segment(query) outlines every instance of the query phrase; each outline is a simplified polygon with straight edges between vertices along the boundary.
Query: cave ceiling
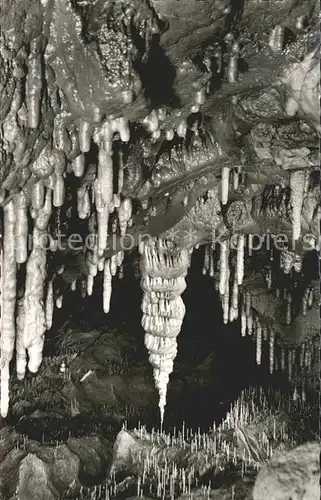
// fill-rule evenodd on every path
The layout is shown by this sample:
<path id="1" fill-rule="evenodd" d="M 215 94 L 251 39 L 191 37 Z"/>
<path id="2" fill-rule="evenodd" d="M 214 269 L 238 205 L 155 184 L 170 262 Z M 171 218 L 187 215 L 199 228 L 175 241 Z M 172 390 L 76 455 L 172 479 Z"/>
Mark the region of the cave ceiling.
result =
<path id="1" fill-rule="evenodd" d="M 142 324 L 163 412 L 165 407 L 167 385 L 177 350 L 176 340 L 186 311 L 182 297 L 193 248 L 204 245 L 204 272 L 212 276 L 222 300 L 224 323 L 241 319 L 242 336 L 255 330 L 258 364 L 263 341 L 269 343 L 271 372 L 274 366 L 274 342 L 306 346 L 318 331 L 318 257 L 320 238 L 319 162 L 320 111 L 319 106 L 319 15 L 316 1 L 276 0 L 116 0 L 5 0 L 0 11 L 0 119 L 1 287 L 1 415 L 6 417 L 9 405 L 9 363 L 15 358 L 17 376 L 22 381 L 27 369 L 35 374 L 40 367 L 46 331 L 51 329 L 53 311 L 61 306 L 65 288 L 78 288 L 81 294 L 92 294 L 94 279 L 103 278 L 102 308 L 108 314 L 113 277 L 122 271 L 123 254 L 139 250 L 142 303 Z M 83 241 L 91 234 L 94 245 L 71 247 L 70 236 L 76 234 Z M 287 241 L 283 246 L 265 243 L 280 238 Z M 71 277 L 70 269 L 77 261 L 78 275 Z"/>

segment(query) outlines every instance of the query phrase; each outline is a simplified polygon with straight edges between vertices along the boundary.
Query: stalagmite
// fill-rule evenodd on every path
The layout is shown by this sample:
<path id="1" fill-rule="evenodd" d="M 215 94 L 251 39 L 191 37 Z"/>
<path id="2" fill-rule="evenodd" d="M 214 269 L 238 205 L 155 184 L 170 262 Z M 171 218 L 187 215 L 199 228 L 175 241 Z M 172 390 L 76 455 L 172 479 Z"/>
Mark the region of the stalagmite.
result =
<path id="1" fill-rule="evenodd" d="M 53 282 L 50 280 L 48 284 L 46 300 L 45 307 L 46 328 L 49 331 L 52 325 L 54 307 Z"/>
<path id="2" fill-rule="evenodd" d="M 176 250 L 173 244 L 162 240 L 145 242 L 141 257 L 141 270 L 142 274 L 141 285 L 144 292 L 142 306 L 143 315 L 142 320 L 142 325 L 145 331 L 145 345 L 149 352 L 149 360 L 153 367 L 155 384 L 159 394 L 159 404 L 161 425 L 163 422 L 169 376 L 173 369 L 173 364 L 177 351 L 177 343 L 176 338 L 180 331 L 185 312 L 185 308 L 180 295 L 186 287 L 185 278 L 189 264 L 189 253 L 186 249 Z"/>
<path id="3" fill-rule="evenodd" d="M 244 272 L 244 253 L 245 237 L 244 235 L 240 235 L 238 236 L 237 255 L 237 283 L 240 287 L 241 286 L 243 282 Z"/>
<path id="4" fill-rule="evenodd" d="M 17 194 L 15 199 L 16 207 L 16 213 L 15 236 L 15 240 L 16 262 L 19 264 L 23 263 L 27 260 L 28 248 L 27 249 L 28 241 L 28 227 L 27 204 L 27 193 L 23 190 L 18 194 Z"/>
<path id="5" fill-rule="evenodd" d="M 222 296 L 226 293 L 225 292 L 227 286 L 227 282 L 229 278 L 229 240 L 224 240 L 226 241 L 221 242 L 220 249 L 220 274 L 219 291 Z"/>
<path id="6" fill-rule="evenodd" d="M 295 171 L 291 172 L 290 179 L 291 197 L 292 211 L 292 222 L 293 240 L 298 240 L 300 236 L 301 232 L 301 213 L 303 204 L 304 196 L 304 191 L 305 171 Z"/>
<path id="7" fill-rule="evenodd" d="M 30 54 L 28 58 L 28 70 L 26 82 L 26 98 L 28 110 L 28 123 L 30 128 L 35 129 L 37 128 L 39 123 L 41 110 L 41 106 L 42 84 L 43 80 L 42 71 L 42 64 L 41 45 L 42 41 L 41 37 L 37 37 L 30 43 Z"/>
<path id="8" fill-rule="evenodd" d="M 9 364 L 13 356 L 16 330 L 15 323 L 16 289 L 16 266 L 15 243 L 15 205 L 13 199 L 3 207 L 4 215 L 3 258 L 2 265 L 2 292 L 1 296 L 2 300 L 1 317 L 1 409 L 1 417 L 6 418 L 8 412 L 9 402 Z"/>
<path id="9" fill-rule="evenodd" d="M 228 201 L 229 185 L 229 181 L 230 169 L 227 167 L 223 167 L 222 170 L 221 189 L 221 201 L 223 205 L 226 205 Z"/>
<path id="10" fill-rule="evenodd" d="M 110 260 L 106 260 L 105 263 L 104 269 L 103 288 L 103 309 L 105 313 L 108 313 L 110 309 L 110 302 L 112 290 L 112 277 L 110 269 Z"/>
<path id="11" fill-rule="evenodd" d="M 74 280 L 71 284 L 71 289 L 72 291 L 76 291 L 77 285 L 77 280 Z"/>
<path id="12" fill-rule="evenodd" d="M 44 284 L 46 276 L 46 247 L 44 243 L 47 237 L 46 232 L 48 223 L 52 209 L 51 190 L 47 189 L 45 203 L 42 209 L 40 209 L 34 224 L 33 237 L 33 248 L 26 265 L 26 277 L 25 292 L 23 301 L 24 315 L 24 326 L 21 338 L 17 339 L 17 358 L 19 358 L 19 374 L 24 377 L 26 362 L 26 350 L 29 354 L 28 369 L 33 373 L 37 372 L 42 360 L 42 351 L 44 343 L 44 335 L 46 328 L 46 320 L 44 308 Z"/>

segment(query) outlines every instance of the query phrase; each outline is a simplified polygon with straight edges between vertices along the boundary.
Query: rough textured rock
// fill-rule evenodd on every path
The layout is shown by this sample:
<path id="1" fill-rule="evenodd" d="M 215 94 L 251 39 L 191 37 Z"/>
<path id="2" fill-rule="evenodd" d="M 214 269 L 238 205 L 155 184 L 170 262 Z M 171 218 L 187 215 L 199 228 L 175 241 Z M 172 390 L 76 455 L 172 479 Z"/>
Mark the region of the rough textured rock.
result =
<path id="1" fill-rule="evenodd" d="M 49 467 L 39 458 L 33 454 L 29 454 L 22 460 L 19 471 L 19 478 L 18 493 L 19 497 L 28 500 L 34 500 L 34 498 L 40 498 L 44 500 L 53 500 L 57 497 L 51 489 L 49 477 Z"/>
<path id="2" fill-rule="evenodd" d="M 255 483 L 253 494 L 253 500 L 271 499 L 276 500 L 317 500 L 320 498 L 319 471 L 319 466 L 320 444 L 316 442 L 302 445 L 289 452 L 277 454 L 261 468 Z"/>

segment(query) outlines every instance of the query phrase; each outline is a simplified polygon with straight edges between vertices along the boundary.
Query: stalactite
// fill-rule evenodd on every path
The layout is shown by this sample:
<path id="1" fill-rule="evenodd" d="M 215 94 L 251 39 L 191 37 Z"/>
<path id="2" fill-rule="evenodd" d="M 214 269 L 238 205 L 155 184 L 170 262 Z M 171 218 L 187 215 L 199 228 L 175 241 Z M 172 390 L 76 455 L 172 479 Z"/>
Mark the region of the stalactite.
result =
<path id="1" fill-rule="evenodd" d="M 282 52 L 284 43 L 284 29 L 281 25 L 276 25 L 272 31 L 269 37 L 269 45 L 271 49 L 274 53 Z"/>
<path id="2" fill-rule="evenodd" d="M 106 152 L 103 146 L 99 146 L 98 165 L 98 181 L 100 184 L 101 196 L 103 205 L 109 208 L 113 200 L 113 165 L 112 156 L 111 152 Z"/>
<path id="3" fill-rule="evenodd" d="M 302 369 L 304 367 L 305 351 L 305 343 L 302 343 L 300 350 L 300 368 Z"/>
<path id="4" fill-rule="evenodd" d="M 24 314 L 24 327 L 21 333 L 22 337 L 17 340 L 17 358 L 19 358 L 19 372 L 22 379 L 25 373 L 26 361 L 26 352 L 28 352 L 28 369 L 33 373 L 37 372 L 42 360 L 42 351 L 44 343 L 44 335 L 46 328 L 46 320 L 44 308 L 44 286 L 46 275 L 46 249 L 44 242 L 47 236 L 46 233 L 48 223 L 52 210 L 51 190 L 47 189 L 44 206 L 40 209 L 37 217 L 34 222 L 33 239 L 33 248 L 26 265 L 26 277 L 25 290 L 23 302 Z"/>
<path id="5" fill-rule="evenodd" d="M 52 326 L 53 315 L 54 309 L 54 303 L 53 284 L 51 279 L 48 284 L 46 299 L 45 308 L 46 328 L 49 331 Z"/>
<path id="6" fill-rule="evenodd" d="M 30 48 L 30 54 L 28 58 L 28 70 L 26 82 L 26 98 L 28 110 L 28 123 L 30 128 L 35 129 L 38 127 L 40 118 L 41 108 L 42 84 L 43 80 L 42 71 L 42 60 L 41 49 L 42 37 L 40 36 L 31 41 Z"/>
<path id="7" fill-rule="evenodd" d="M 257 365 L 260 365 L 261 363 L 262 349 L 262 329 L 260 324 L 258 321 L 256 329 L 256 361 Z"/>
<path id="8" fill-rule="evenodd" d="M 185 278 L 189 264 L 189 252 L 185 249 L 176 252 L 174 245 L 169 242 L 159 240 L 145 243 L 141 257 L 141 270 L 142 274 L 141 285 L 144 292 L 142 306 L 143 315 L 142 320 L 142 325 L 145 331 L 145 345 L 149 352 L 149 360 L 153 367 L 155 384 L 159 394 L 159 405 L 161 420 L 163 424 L 164 412 L 166 404 L 167 385 L 169 380 L 169 376 L 173 369 L 173 364 L 177 351 L 177 345 L 176 338 L 180 331 L 185 312 L 184 304 L 180 296 L 186 287 Z"/>
<path id="9" fill-rule="evenodd" d="M 110 302 L 112 290 L 112 277 L 110 269 L 110 260 L 106 260 L 105 263 L 104 268 L 103 289 L 103 309 L 105 313 L 108 313 L 110 309 Z"/>
<path id="10" fill-rule="evenodd" d="M 249 292 L 245 292 L 245 307 L 246 315 L 248 318 L 251 314 L 251 310 L 252 304 L 251 294 Z"/>
<path id="11" fill-rule="evenodd" d="M 86 279 L 82 279 L 81 282 L 81 296 L 83 299 L 86 298 L 87 294 L 87 281 Z"/>
<path id="12" fill-rule="evenodd" d="M 64 296 L 61 295 L 57 296 L 55 301 L 56 305 L 57 308 L 60 309 L 62 308 L 63 302 L 63 297 Z"/>
<path id="13" fill-rule="evenodd" d="M 119 161 L 118 164 L 118 194 L 120 195 L 122 191 L 123 187 L 124 179 L 124 167 L 123 152 L 120 150 L 118 154 Z"/>
<path id="14" fill-rule="evenodd" d="M 210 254 L 210 247 L 207 245 L 205 245 L 204 252 L 204 262 L 202 270 L 202 274 L 204 275 L 208 272 L 209 268 Z"/>
<path id="15" fill-rule="evenodd" d="M 234 83 L 237 81 L 238 77 L 239 52 L 240 48 L 239 49 L 239 44 L 238 42 L 234 42 L 232 46 L 231 51 L 229 58 L 227 76 L 229 84 L 230 83 Z"/>
<path id="16" fill-rule="evenodd" d="M 2 286 L 1 335 L 1 415 L 4 419 L 7 415 L 9 404 L 9 364 L 13 355 L 15 339 L 15 316 L 16 294 L 16 266 L 15 243 L 15 223 L 16 219 L 15 204 L 12 199 L 9 203 L 4 206 L 4 235 L 3 239 Z"/>
<path id="17" fill-rule="evenodd" d="M 63 205 L 64 201 L 65 192 L 64 179 L 62 174 L 63 170 L 56 167 L 55 171 L 56 175 L 53 192 L 53 206 L 56 207 L 60 207 Z"/>
<path id="18" fill-rule="evenodd" d="M 300 236 L 301 232 L 301 214 L 303 203 L 304 197 L 304 193 L 305 171 L 295 171 L 291 172 L 290 179 L 291 197 L 292 211 L 292 222 L 293 240 L 298 240 Z"/>
<path id="19" fill-rule="evenodd" d="M 130 131 L 128 121 L 123 117 L 119 117 L 119 118 L 112 120 L 111 123 L 112 130 L 116 132 L 118 131 L 121 141 L 126 142 L 130 141 Z M 155 131 L 158 129 L 158 118 L 157 121 L 157 127 Z M 157 119 L 157 114 L 156 117 Z"/>
<path id="20" fill-rule="evenodd" d="M 31 198 L 32 202 L 32 206 L 35 210 L 39 210 L 43 206 L 45 199 L 45 189 L 43 180 L 39 180 L 33 184 L 32 189 Z"/>
<path id="21" fill-rule="evenodd" d="M 307 305 L 310 309 L 313 305 L 313 288 L 310 288 L 309 292 L 308 290 L 307 301 Z"/>
<path id="22" fill-rule="evenodd" d="M 93 292 L 94 278 L 95 277 L 90 274 L 87 277 L 87 292 L 88 296 L 91 296 Z"/>
<path id="23" fill-rule="evenodd" d="M 275 339 L 274 332 L 271 328 L 270 332 L 269 345 L 269 366 L 270 374 L 274 373 L 273 372 L 274 364 L 274 345 Z"/>
<path id="24" fill-rule="evenodd" d="M 93 129 L 92 125 L 85 121 L 81 120 L 80 119 L 79 126 L 79 141 L 80 151 L 81 149 L 82 153 L 86 153 L 89 152 L 90 148 L 92 135 L 93 133 Z"/>
<path id="25" fill-rule="evenodd" d="M 97 212 L 98 235 L 98 256 L 102 256 L 107 247 L 108 229 L 109 216 L 109 212 L 108 207 L 104 206 L 102 210 Z"/>
<path id="26" fill-rule="evenodd" d="M 187 124 L 186 120 L 182 120 L 177 127 L 176 131 L 178 136 L 182 138 L 185 138 L 187 133 Z"/>
<path id="27" fill-rule="evenodd" d="M 224 324 L 227 324 L 229 319 L 230 298 L 229 282 L 230 272 L 228 267 L 228 269 L 226 279 L 225 291 L 222 299 L 223 311 L 223 320 Z"/>
<path id="28" fill-rule="evenodd" d="M 215 251 L 211 244 L 211 246 L 209 248 L 210 257 L 209 272 L 210 277 L 214 277 L 215 273 Z"/>
<path id="29" fill-rule="evenodd" d="M 16 261 L 19 264 L 23 263 L 27 260 L 28 248 L 28 219 L 27 212 L 28 196 L 26 191 L 22 190 L 19 194 L 17 194 L 15 199 L 16 207 L 15 239 Z"/>
<path id="30" fill-rule="evenodd" d="M 242 166 L 240 165 L 236 167 L 235 166 L 233 173 L 233 187 L 234 191 L 237 191 L 239 187 L 240 179 L 242 170 Z"/>
<path id="31" fill-rule="evenodd" d="M 155 132 L 157 129 L 158 131 L 159 125 L 158 117 L 156 111 L 157 110 L 152 110 L 149 115 L 146 116 L 143 120 L 143 124 L 146 125 L 147 128 L 150 133 Z"/>
<path id="32" fill-rule="evenodd" d="M 89 217 L 90 215 L 91 208 L 90 203 L 90 198 L 88 190 L 88 187 L 85 185 L 78 188 L 77 193 L 77 207 L 78 215 L 80 219 L 85 219 Z"/>
<path id="33" fill-rule="evenodd" d="M 128 221 L 129 221 L 132 215 L 132 202 L 130 198 L 125 198 L 121 203 L 118 212 L 118 216 L 121 235 L 123 236 L 126 234 Z"/>
<path id="34" fill-rule="evenodd" d="M 289 350 L 288 353 L 288 378 L 290 382 L 292 379 L 292 361 L 291 350 Z"/>
<path id="35" fill-rule="evenodd" d="M 76 291 L 77 285 L 77 280 L 73 280 L 75 281 L 72 281 L 71 285 L 71 289 L 72 291 Z"/>
<path id="36" fill-rule="evenodd" d="M 85 158 L 84 154 L 80 154 L 73 160 L 72 164 L 72 168 L 75 176 L 78 177 L 82 177 L 84 173 L 85 165 Z"/>
<path id="37" fill-rule="evenodd" d="M 266 324 L 263 324 L 262 327 L 262 332 L 263 340 L 266 341 L 267 341 L 268 337 L 268 328 Z"/>
<path id="38" fill-rule="evenodd" d="M 195 94 L 195 103 L 198 105 L 202 105 L 204 104 L 206 100 L 206 96 L 205 89 L 200 89 L 202 90 L 198 90 Z"/>
<path id="39" fill-rule="evenodd" d="M 117 254 L 114 254 L 110 259 L 110 270 L 112 277 L 116 276 L 117 272 Z"/>
<path id="40" fill-rule="evenodd" d="M 247 334 L 251 336 L 253 332 L 253 314 L 252 309 L 250 313 L 247 317 Z"/>
<path id="41" fill-rule="evenodd" d="M 242 308 L 241 319 L 241 333 L 242 337 L 245 337 L 246 335 L 247 319 L 244 307 Z"/>
<path id="42" fill-rule="evenodd" d="M 233 287 L 232 300 L 232 304 L 230 308 L 230 320 L 231 322 L 238 318 L 238 297 L 239 293 L 237 280 L 235 275 L 234 280 Z"/>
<path id="43" fill-rule="evenodd" d="M 221 242 L 220 249 L 220 276 L 219 289 L 220 295 L 224 296 L 227 285 L 227 282 L 229 278 L 229 240 L 224 240 L 226 241 Z"/>
<path id="44" fill-rule="evenodd" d="M 273 269 L 269 268 L 266 273 L 265 278 L 268 290 L 270 290 L 272 286 L 272 270 Z"/>
<path id="45" fill-rule="evenodd" d="M 243 235 L 239 235 L 238 237 L 237 252 L 237 282 L 239 286 L 241 286 L 243 282 L 244 272 L 244 256 L 245 236 Z"/>
<path id="46" fill-rule="evenodd" d="M 223 167 L 222 170 L 221 189 L 221 201 L 223 205 L 226 205 L 228 201 L 229 187 L 229 179 L 230 171 L 229 167 Z"/>
<path id="47" fill-rule="evenodd" d="M 283 372 L 285 369 L 285 351 L 283 347 L 281 347 L 281 368 Z"/>
<path id="48" fill-rule="evenodd" d="M 172 129 L 170 129 L 166 131 L 165 136 L 166 140 L 168 141 L 172 141 L 174 137 L 174 130 Z"/>

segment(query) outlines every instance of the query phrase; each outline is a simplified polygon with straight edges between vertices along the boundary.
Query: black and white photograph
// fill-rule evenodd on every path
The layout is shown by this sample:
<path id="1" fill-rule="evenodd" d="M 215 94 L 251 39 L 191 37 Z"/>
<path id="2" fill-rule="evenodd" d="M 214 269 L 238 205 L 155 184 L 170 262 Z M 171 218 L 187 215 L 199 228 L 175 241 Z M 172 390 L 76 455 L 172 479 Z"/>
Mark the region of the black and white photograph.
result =
<path id="1" fill-rule="evenodd" d="M 0 11 L 0 500 L 320 500 L 320 219 L 320 4 L 315 0 L 1 0 Z"/>

